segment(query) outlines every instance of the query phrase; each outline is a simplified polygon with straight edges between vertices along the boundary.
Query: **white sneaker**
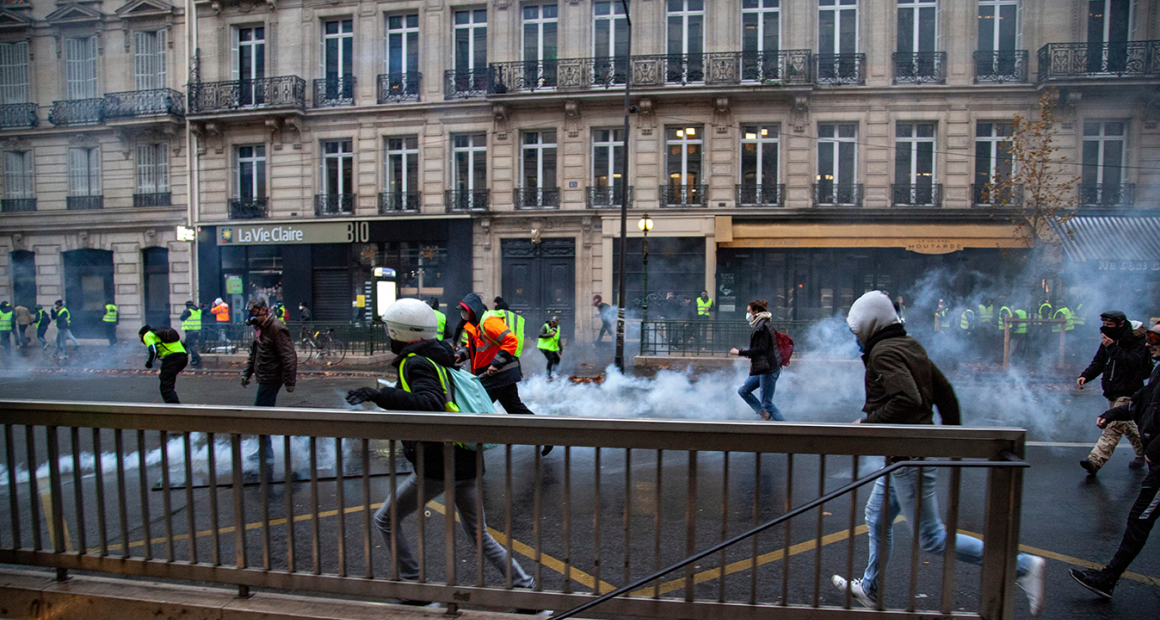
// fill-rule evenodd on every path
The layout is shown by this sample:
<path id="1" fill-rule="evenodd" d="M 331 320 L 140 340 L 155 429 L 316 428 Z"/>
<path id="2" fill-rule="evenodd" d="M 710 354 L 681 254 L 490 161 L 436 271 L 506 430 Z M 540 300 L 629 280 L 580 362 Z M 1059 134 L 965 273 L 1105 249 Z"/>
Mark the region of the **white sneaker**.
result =
<path id="1" fill-rule="evenodd" d="M 1016 583 L 1027 595 L 1029 599 L 1030 610 L 1031 616 L 1038 616 L 1042 613 L 1045 602 L 1045 590 L 1046 586 L 1045 573 L 1046 562 L 1044 558 L 1037 556 L 1032 556 L 1029 569 L 1026 574 L 1017 578 Z"/>
<path id="2" fill-rule="evenodd" d="M 848 580 L 838 575 L 832 575 L 832 582 L 836 587 L 845 592 L 848 587 L 853 597 L 865 607 L 870 608 L 876 607 L 876 602 L 875 597 L 865 591 L 863 588 L 861 580 Z"/>

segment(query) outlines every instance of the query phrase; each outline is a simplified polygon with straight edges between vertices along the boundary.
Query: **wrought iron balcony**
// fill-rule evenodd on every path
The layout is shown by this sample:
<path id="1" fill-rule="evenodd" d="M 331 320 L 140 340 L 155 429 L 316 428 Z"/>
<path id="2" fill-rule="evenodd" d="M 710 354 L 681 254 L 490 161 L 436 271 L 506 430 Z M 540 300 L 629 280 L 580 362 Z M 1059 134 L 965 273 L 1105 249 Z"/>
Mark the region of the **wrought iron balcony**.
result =
<path id="1" fill-rule="evenodd" d="M 69 210 L 90 210 L 103 208 L 103 195 L 90 195 L 88 196 L 68 196 L 66 199 L 66 208 Z"/>
<path id="2" fill-rule="evenodd" d="M 1079 205 L 1083 207 L 1105 208 L 1133 206 L 1135 199 L 1135 184 L 1123 183 L 1103 183 L 1101 184 L 1081 184 L 1078 189 L 1079 193 Z"/>
<path id="3" fill-rule="evenodd" d="M 167 207 L 172 206 L 171 196 L 171 192 L 157 192 L 153 193 L 135 193 L 133 196 L 133 206 L 136 208 L 153 207 Z"/>
<path id="4" fill-rule="evenodd" d="M 633 86 L 660 86 L 676 84 L 683 85 L 694 83 L 706 83 L 706 53 L 697 54 L 674 54 L 640 55 L 632 57 L 631 77 Z M 736 76 L 736 67 L 732 71 Z"/>
<path id="5" fill-rule="evenodd" d="M 1000 187 L 984 184 L 972 184 L 970 188 L 972 205 L 979 207 L 1020 207 L 1023 203 L 1023 184 L 1017 184 L 1009 188 Z"/>
<path id="6" fill-rule="evenodd" d="M 37 198 L 17 198 L 13 199 L 0 199 L 0 212 L 10 213 L 13 212 L 27 212 L 36 211 Z"/>
<path id="7" fill-rule="evenodd" d="M 49 122 L 57 126 L 68 126 L 101 124 L 104 120 L 105 99 L 101 98 L 90 99 L 55 101 L 48 117 Z"/>
<path id="8" fill-rule="evenodd" d="M 37 115 L 37 104 L 33 103 L 21 103 L 19 104 L 8 104 L 0 105 L 0 129 L 23 128 L 27 128 L 36 127 L 39 122 Z"/>
<path id="9" fill-rule="evenodd" d="M 281 108 L 304 109 L 306 84 L 304 79 L 296 76 L 281 76 L 276 77 L 218 82 L 194 83 L 189 84 L 189 109 L 191 113 L 201 113 L 224 112 L 255 109 L 276 109 Z"/>
<path id="10" fill-rule="evenodd" d="M 855 53 L 853 54 L 818 54 L 814 55 L 815 63 L 815 80 L 818 85 L 865 85 L 865 66 L 866 62 L 864 53 Z"/>
<path id="11" fill-rule="evenodd" d="M 707 206 L 708 185 L 702 184 L 694 184 L 692 185 L 663 185 L 659 187 L 660 207 L 703 207 Z"/>
<path id="12" fill-rule="evenodd" d="M 560 208 L 560 187 L 550 188 L 517 188 L 513 190 L 513 203 L 516 210 L 556 209 Z"/>
<path id="13" fill-rule="evenodd" d="M 782 50 L 778 51 L 739 52 L 740 70 L 740 78 L 742 82 L 778 83 L 812 85 L 811 66 L 811 50 Z M 710 53 L 710 65 L 715 67 L 722 59 L 723 54 Z M 711 68 L 711 75 L 718 72 Z"/>
<path id="14" fill-rule="evenodd" d="M 445 190 L 445 207 L 447 211 L 453 213 L 476 212 L 485 212 L 489 210 L 489 200 L 490 190 L 484 189 L 480 190 Z"/>
<path id="15" fill-rule="evenodd" d="M 377 76 L 377 104 L 411 101 L 420 102 L 420 87 L 422 74 L 418 72 L 398 73 L 381 74 Z"/>
<path id="16" fill-rule="evenodd" d="M 1038 81 L 1084 78 L 1135 78 L 1160 76 L 1160 40 L 1110 43 L 1049 43 L 1038 50 Z"/>
<path id="17" fill-rule="evenodd" d="M 892 205 L 899 206 L 942 207 L 942 184 L 932 183 L 924 183 L 922 184 L 891 184 Z"/>
<path id="18" fill-rule="evenodd" d="M 169 115 L 181 117 L 185 115 L 184 97 L 180 92 L 169 89 L 156 89 L 152 90 L 132 91 L 106 94 L 104 100 L 104 118 L 126 118 Z"/>
<path id="19" fill-rule="evenodd" d="M 256 219 L 268 217 L 268 197 L 259 197 L 257 198 L 235 199 L 229 201 L 229 208 L 228 215 L 230 219 Z"/>
<path id="20" fill-rule="evenodd" d="M 313 104 L 315 108 L 342 106 L 350 106 L 355 104 L 356 80 L 355 76 L 346 76 L 342 77 L 331 77 L 313 80 Z"/>
<path id="21" fill-rule="evenodd" d="M 814 206 L 834 206 L 861 207 L 863 199 L 863 184 L 835 184 L 831 182 L 813 183 L 813 198 Z"/>
<path id="22" fill-rule="evenodd" d="M 737 184 L 736 189 L 736 206 L 784 206 L 784 198 L 785 184 L 768 185 L 752 184 Z"/>
<path id="23" fill-rule="evenodd" d="M 586 67 L 574 63 L 574 61 L 553 59 L 549 60 L 507 62 L 503 63 L 492 63 L 490 67 L 490 83 L 489 94 L 504 94 L 516 92 L 532 92 L 548 89 L 556 89 L 559 85 L 559 71 L 561 63 L 565 63 L 565 87 L 579 87 L 588 81 L 582 72 Z"/>
<path id="24" fill-rule="evenodd" d="M 893 53 L 894 84 L 946 84 L 946 52 L 914 52 L 912 53 Z"/>
<path id="25" fill-rule="evenodd" d="M 974 51 L 974 58 L 976 70 L 974 83 L 1026 83 L 1028 79 L 1028 50 L 1010 50 L 1008 51 Z"/>
<path id="26" fill-rule="evenodd" d="M 351 215 L 354 213 L 357 196 L 354 194 L 320 194 L 314 196 L 314 208 L 316 216 L 332 216 Z"/>
<path id="27" fill-rule="evenodd" d="M 619 208 L 623 205 L 624 195 L 621 186 L 603 186 L 590 186 L 586 187 L 586 207 L 592 209 L 610 209 Z M 628 188 L 628 198 L 630 207 L 633 200 L 633 189 L 630 185 Z"/>
<path id="28" fill-rule="evenodd" d="M 401 213 L 419 213 L 421 202 L 421 192 L 417 191 L 410 191 L 406 192 L 384 192 L 379 194 L 378 204 L 379 206 L 379 213 L 385 215 Z"/>
<path id="29" fill-rule="evenodd" d="M 485 97 L 489 91 L 489 79 L 490 71 L 486 69 L 468 69 L 464 70 L 445 70 L 445 77 L 444 98 L 448 100 L 455 99 L 480 98 Z"/>

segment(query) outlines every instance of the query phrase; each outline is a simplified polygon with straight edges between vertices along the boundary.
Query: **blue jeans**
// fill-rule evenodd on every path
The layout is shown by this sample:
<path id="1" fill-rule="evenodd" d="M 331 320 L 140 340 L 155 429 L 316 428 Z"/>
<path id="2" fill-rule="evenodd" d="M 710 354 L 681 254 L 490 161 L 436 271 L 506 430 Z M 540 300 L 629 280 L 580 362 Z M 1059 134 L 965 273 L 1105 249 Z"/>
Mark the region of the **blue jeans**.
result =
<path id="1" fill-rule="evenodd" d="M 890 525 L 902 513 L 913 536 L 916 522 L 920 549 L 941 555 L 945 552 L 946 529 L 939 515 L 936 491 L 937 475 L 935 468 L 926 468 L 922 470 L 921 490 L 922 494 L 922 514 L 914 519 L 916 499 L 919 489 L 919 468 L 903 468 L 889 475 L 890 484 L 889 508 L 885 516 Z M 863 588 L 874 596 L 877 592 L 878 566 L 883 498 L 887 477 L 881 477 L 876 481 L 865 509 L 865 521 L 868 528 L 869 548 L 868 564 L 862 579 Z M 956 533 L 955 548 L 957 560 L 982 565 L 984 545 L 982 540 Z M 1029 571 L 1031 556 L 1021 552 L 1017 559 L 1017 575 L 1022 576 Z M 888 563 L 892 552 L 893 539 L 892 526 L 887 529 L 885 554 Z"/>
<path id="2" fill-rule="evenodd" d="M 772 421 L 786 421 L 779 410 L 772 402 L 775 391 L 776 383 L 780 374 L 780 368 L 774 372 L 762 375 L 755 375 L 749 376 L 737 392 L 745 402 L 760 416 L 763 410 L 770 414 Z M 759 386 L 761 390 L 761 396 L 760 401 L 752 394 Z"/>

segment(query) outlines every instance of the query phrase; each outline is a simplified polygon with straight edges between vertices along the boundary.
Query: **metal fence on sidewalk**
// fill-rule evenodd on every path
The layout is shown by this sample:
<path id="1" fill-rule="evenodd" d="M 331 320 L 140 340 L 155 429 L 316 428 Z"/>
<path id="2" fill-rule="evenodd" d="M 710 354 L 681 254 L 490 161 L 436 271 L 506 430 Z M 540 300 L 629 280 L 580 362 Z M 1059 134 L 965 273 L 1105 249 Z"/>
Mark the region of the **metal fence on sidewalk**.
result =
<path id="1" fill-rule="evenodd" d="M 651 320 L 642 324 L 641 355 L 652 356 L 692 357 L 707 356 L 717 357 L 726 356 L 732 348 L 744 349 L 748 347 L 752 329 L 745 320 L 732 321 L 689 319 L 685 320 Z M 795 345 L 800 351 L 802 336 L 814 321 L 795 320 L 791 321 L 773 321 L 772 327 L 796 339 Z"/>
<path id="2" fill-rule="evenodd" d="M 860 613 L 850 596 L 824 583 L 827 570 L 851 576 L 864 558 L 857 484 L 881 473 L 868 457 L 890 455 L 932 459 L 951 472 L 943 489 L 948 531 L 977 528 L 987 540 L 981 569 L 934 559 L 923 569 L 916 537 L 879 580 L 880 617 L 1012 619 L 1022 487 L 1023 430 L 926 426 L 868 426 L 364 412 L 271 408 L 0 401 L 4 451 L 0 516 L 0 563 L 56 568 L 61 579 L 73 570 L 234 585 L 243 596 L 251 588 L 306 591 L 381 600 L 393 597 L 489 607 L 568 610 L 798 508 L 795 518 L 683 568 L 672 581 L 660 581 L 605 602 L 595 612 L 602 614 L 681 618 L 847 618 Z M 514 588 L 511 565 L 501 572 L 484 568 L 481 550 L 482 521 L 465 549 L 450 514 L 456 482 L 443 478 L 444 497 L 419 497 L 420 511 L 405 522 L 420 564 L 418 580 L 401 580 L 395 553 L 403 515 L 388 511 L 392 535 L 380 541 L 372 515 L 380 502 L 392 497 L 404 474 L 396 471 L 400 440 L 419 440 L 450 464 L 453 441 L 476 447 L 476 512 L 491 515 L 489 531 L 537 580 L 534 589 Z M 273 437 L 272 468 L 256 435 Z M 525 446 L 557 446 L 547 457 Z"/>
<path id="3" fill-rule="evenodd" d="M 304 341 L 309 333 L 310 337 L 317 333 L 324 334 L 333 328 L 332 338 L 345 345 L 349 354 L 356 355 L 372 355 L 389 351 L 386 332 L 382 324 L 363 322 L 313 321 L 309 322 L 287 321 L 285 323 L 301 356 L 304 348 Z M 251 327 L 239 324 L 232 324 L 219 325 L 212 322 L 205 322 L 201 334 L 202 338 L 200 352 L 205 353 L 247 353 L 253 339 L 254 331 Z"/>

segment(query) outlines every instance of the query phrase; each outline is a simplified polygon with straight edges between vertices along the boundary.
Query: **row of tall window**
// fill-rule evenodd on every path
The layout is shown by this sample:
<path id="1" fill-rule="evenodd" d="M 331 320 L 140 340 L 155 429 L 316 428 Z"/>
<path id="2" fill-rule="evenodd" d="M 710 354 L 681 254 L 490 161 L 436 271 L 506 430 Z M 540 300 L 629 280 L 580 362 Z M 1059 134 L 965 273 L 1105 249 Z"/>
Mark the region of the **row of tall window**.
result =
<path id="1" fill-rule="evenodd" d="M 69 197 L 94 197 L 102 195 L 101 152 L 100 147 L 70 147 L 67 152 L 67 188 Z M 135 153 L 135 193 L 143 195 L 165 194 L 170 192 L 169 156 L 166 144 L 138 144 Z M 10 150 L 3 153 L 3 184 L 2 195 L 4 199 L 26 199 L 35 198 L 35 176 L 33 151 L 29 150 Z"/>
<path id="2" fill-rule="evenodd" d="M 98 88 L 97 53 L 96 36 L 64 38 L 64 55 L 65 99 L 74 100 L 99 98 L 102 94 Z M 134 89 L 139 91 L 166 88 L 168 35 L 166 30 L 138 31 L 132 33 Z M 30 49 L 27 41 L 0 43 L 0 104 L 28 103 L 30 97 L 29 82 Z"/>

